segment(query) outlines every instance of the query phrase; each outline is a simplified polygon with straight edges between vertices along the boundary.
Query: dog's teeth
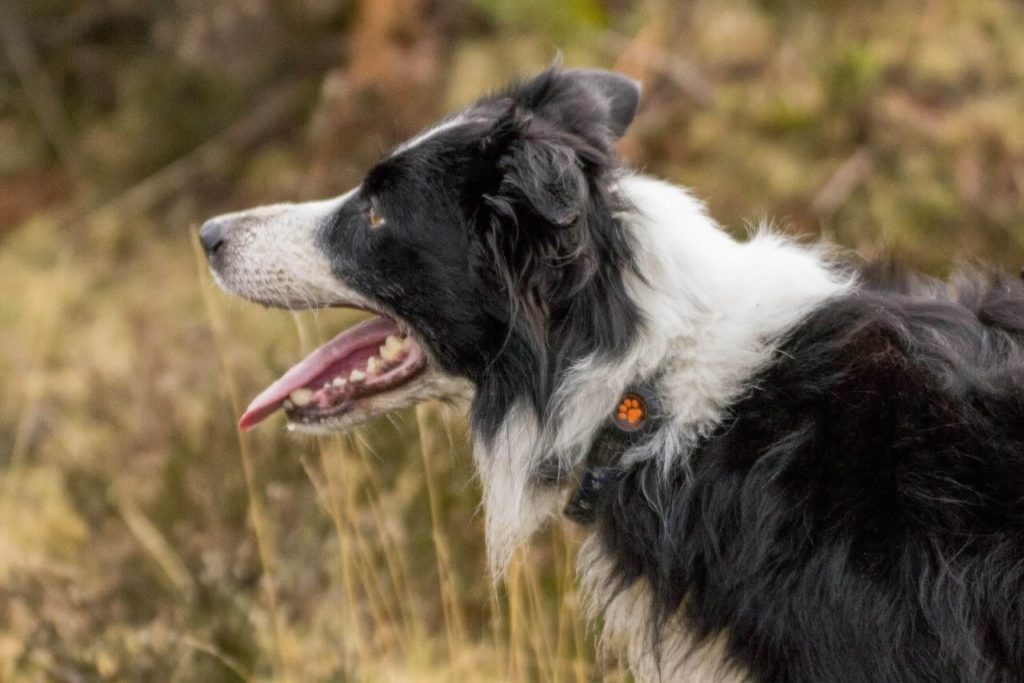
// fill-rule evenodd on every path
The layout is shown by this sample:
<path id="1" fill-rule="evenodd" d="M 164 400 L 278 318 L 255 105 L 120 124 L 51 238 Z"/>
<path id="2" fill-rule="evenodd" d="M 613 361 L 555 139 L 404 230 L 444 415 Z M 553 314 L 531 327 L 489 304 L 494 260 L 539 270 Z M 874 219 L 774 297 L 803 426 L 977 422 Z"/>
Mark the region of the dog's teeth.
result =
<path id="1" fill-rule="evenodd" d="M 357 369 L 353 369 L 349 376 L 349 381 L 353 383 L 359 383 L 364 381 L 367 375 L 362 371 Z"/>
<path id="2" fill-rule="evenodd" d="M 294 405 L 301 407 L 309 404 L 312 397 L 312 391 L 306 388 L 302 388 L 293 391 L 288 395 Z"/>
<path id="3" fill-rule="evenodd" d="M 383 367 L 383 363 L 380 357 L 372 356 L 367 360 L 366 373 L 367 375 L 372 377 L 380 374 Z"/>
<path id="4" fill-rule="evenodd" d="M 331 387 L 331 383 L 329 382 L 325 382 L 322 387 L 322 390 L 326 391 L 330 389 Z"/>
<path id="5" fill-rule="evenodd" d="M 380 356 L 385 360 L 392 363 L 400 359 L 404 354 L 408 346 L 408 338 L 404 337 L 400 338 L 390 334 L 385 340 L 385 344 L 380 347 Z"/>
<path id="6" fill-rule="evenodd" d="M 343 389 L 349 380 L 339 376 L 334 378 L 332 382 L 332 386 L 337 389 Z"/>
<path id="7" fill-rule="evenodd" d="M 293 409 L 294 405 L 290 399 L 285 399 L 283 403 L 284 408 L 288 410 Z"/>

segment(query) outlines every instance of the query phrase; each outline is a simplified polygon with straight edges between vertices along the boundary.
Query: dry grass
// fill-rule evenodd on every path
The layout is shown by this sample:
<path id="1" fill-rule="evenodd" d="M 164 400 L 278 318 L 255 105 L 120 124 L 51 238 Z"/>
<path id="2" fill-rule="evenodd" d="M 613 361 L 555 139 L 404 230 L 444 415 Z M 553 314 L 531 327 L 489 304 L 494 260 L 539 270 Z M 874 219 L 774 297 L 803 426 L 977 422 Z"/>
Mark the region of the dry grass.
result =
<path id="1" fill-rule="evenodd" d="M 246 305 L 215 290 L 194 247 L 196 221 L 224 209 L 340 189 L 356 181 L 364 159 L 408 131 L 381 115 L 403 100 L 352 96 L 353 73 L 307 56 L 359 29 L 342 10 L 307 2 L 292 16 L 255 9 L 217 27 L 216 45 L 244 45 L 258 35 L 265 51 L 205 52 L 207 2 L 153 19 L 155 41 L 116 42 L 138 28 L 130 15 L 122 32 L 88 28 L 115 4 L 19 2 L 32 38 L 18 47 L 36 66 L 16 73 L 0 65 L 0 131 L 18 142 L 0 145 L 0 524 L 0 680 L 558 681 L 625 680 L 612 663 L 595 659 L 593 634 L 581 622 L 573 578 L 574 529 L 555 527 L 541 534 L 497 588 L 486 575 L 479 504 L 463 418 L 431 404 L 367 426 L 351 436 L 319 440 L 292 437 L 278 417 L 245 436 L 233 428 L 240 404 L 306 351 L 355 319 L 341 310 L 291 315 Z M 610 3 L 582 0 L 560 5 L 476 0 L 474 20 L 431 24 L 444 38 L 423 48 L 440 76 L 437 111 L 406 111 L 395 119 L 423 124 L 503 80 L 546 64 L 557 43 L 570 64 L 613 64 L 645 79 L 645 105 L 622 149 L 637 165 L 692 186 L 731 230 L 767 213 L 798 233 L 826 235 L 867 255 L 893 251 L 928 269 L 943 272 L 958 258 L 981 258 L 1015 269 L 1024 260 L 1024 9 L 1012 0 L 801 3 L 778 2 Z M 248 103 L 287 90 L 288 102 L 264 116 Z M 31 102 L 64 106 L 40 125 Z M 299 84 L 278 92 L 272 60 Z M 64 84 L 63 97 L 22 91 Z M 357 99 L 368 111 L 344 109 Z"/>

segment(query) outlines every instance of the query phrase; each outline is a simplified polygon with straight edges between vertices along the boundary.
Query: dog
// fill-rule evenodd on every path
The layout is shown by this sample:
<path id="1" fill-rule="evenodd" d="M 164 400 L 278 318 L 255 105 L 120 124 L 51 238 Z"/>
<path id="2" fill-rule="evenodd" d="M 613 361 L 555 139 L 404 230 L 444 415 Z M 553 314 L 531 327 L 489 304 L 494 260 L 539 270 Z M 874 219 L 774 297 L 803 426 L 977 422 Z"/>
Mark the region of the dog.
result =
<path id="1" fill-rule="evenodd" d="M 686 190 L 628 170 L 613 148 L 633 120 L 640 100 L 640 84 L 613 72 L 553 68 L 478 101 L 389 153 L 348 193 L 326 201 L 268 206 L 211 219 L 199 234 L 217 282 L 230 292 L 261 304 L 289 309 L 338 306 L 363 309 L 377 316 L 337 336 L 287 372 L 253 401 L 239 423 L 248 429 L 279 409 L 297 430 L 331 433 L 427 399 L 468 400 L 476 466 L 481 476 L 490 567 L 499 578 L 514 550 L 548 519 L 566 516 L 585 529 L 578 570 L 591 616 L 603 623 L 603 642 L 623 650 L 635 675 L 641 680 L 884 681 L 1024 681 L 1024 286 L 1017 279 L 979 271 L 948 283 L 859 265 L 836 250 L 761 230 L 741 242 L 724 233 Z"/>

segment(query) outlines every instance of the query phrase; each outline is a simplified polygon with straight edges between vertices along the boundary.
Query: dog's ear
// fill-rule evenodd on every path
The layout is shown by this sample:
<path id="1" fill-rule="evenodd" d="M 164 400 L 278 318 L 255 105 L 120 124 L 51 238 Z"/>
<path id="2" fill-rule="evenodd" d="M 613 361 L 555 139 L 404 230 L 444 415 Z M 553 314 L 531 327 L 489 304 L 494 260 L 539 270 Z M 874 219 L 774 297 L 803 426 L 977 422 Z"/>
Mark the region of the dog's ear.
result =
<path id="1" fill-rule="evenodd" d="M 638 108 L 642 87 L 639 82 L 617 73 L 594 69 L 576 69 L 563 72 L 562 78 L 576 80 L 595 95 L 605 110 L 605 116 L 609 132 L 616 138 L 622 137 L 634 118 Z"/>
<path id="2" fill-rule="evenodd" d="M 588 189 L 581 161 L 574 150 L 567 145 L 552 141 L 522 138 L 510 146 L 498 165 L 504 172 L 501 191 L 502 195 L 522 200 L 535 213 L 549 224 L 559 227 L 569 226 L 576 222 L 584 210 Z"/>
<path id="3" fill-rule="evenodd" d="M 548 224 L 565 227 L 572 224 L 579 218 L 588 200 L 588 174 L 611 167 L 614 162 L 613 140 L 624 134 L 635 116 L 640 96 L 640 84 L 622 75 L 594 69 L 561 70 L 553 67 L 505 92 L 507 106 L 483 141 L 484 153 L 496 162 L 502 179 L 496 196 L 516 203 L 525 203 Z"/>
<path id="4" fill-rule="evenodd" d="M 638 107 L 641 91 L 640 83 L 620 74 L 596 69 L 576 69 L 561 71 L 556 66 L 515 87 L 510 94 L 523 109 L 551 122 L 574 134 L 589 138 L 594 141 L 616 139 L 623 135 L 633 120 Z"/>
<path id="5" fill-rule="evenodd" d="M 509 217 L 525 209 L 541 219 L 544 224 L 559 227 L 571 226 L 582 214 L 587 200 L 588 184 L 584 169 L 585 162 L 593 164 L 607 155 L 594 145 L 576 135 L 568 135 L 514 101 L 499 118 L 483 140 L 481 151 L 498 172 L 497 183 L 485 191 L 485 200 L 490 206 Z M 522 227 L 521 214 L 516 221 Z"/>

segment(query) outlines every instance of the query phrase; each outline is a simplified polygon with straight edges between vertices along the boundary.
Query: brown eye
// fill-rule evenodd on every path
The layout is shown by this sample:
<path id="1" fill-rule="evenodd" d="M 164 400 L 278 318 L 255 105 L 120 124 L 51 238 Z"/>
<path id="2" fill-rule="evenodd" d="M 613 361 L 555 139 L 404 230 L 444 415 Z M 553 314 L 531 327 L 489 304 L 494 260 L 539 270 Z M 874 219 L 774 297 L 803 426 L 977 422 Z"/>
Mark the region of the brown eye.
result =
<path id="1" fill-rule="evenodd" d="M 368 212 L 367 217 L 369 223 L 372 228 L 377 228 L 383 225 L 385 222 L 384 218 L 381 216 L 375 208 L 371 207 Z"/>

